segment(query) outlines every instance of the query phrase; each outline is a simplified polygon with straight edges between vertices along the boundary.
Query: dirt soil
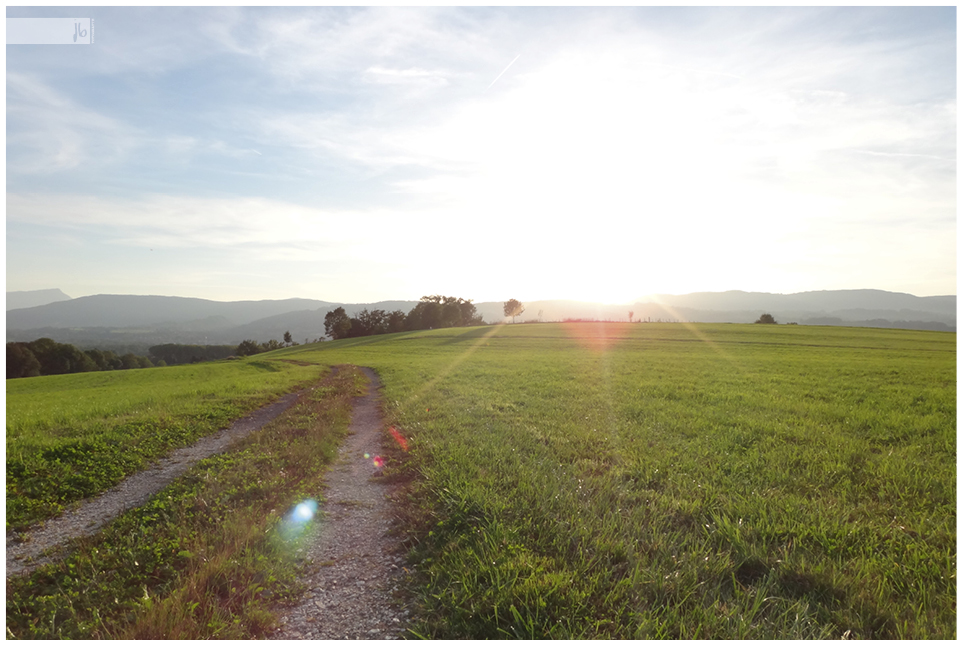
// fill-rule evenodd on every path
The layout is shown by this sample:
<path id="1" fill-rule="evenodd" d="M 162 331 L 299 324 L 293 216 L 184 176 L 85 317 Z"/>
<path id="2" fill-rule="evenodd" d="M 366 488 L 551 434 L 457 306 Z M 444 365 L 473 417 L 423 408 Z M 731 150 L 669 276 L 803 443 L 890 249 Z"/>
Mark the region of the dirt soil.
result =
<path id="1" fill-rule="evenodd" d="M 326 475 L 325 501 L 319 508 L 312 536 L 305 540 L 302 547 L 306 556 L 304 581 L 309 590 L 301 603 L 282 613 L 280 625 L 270 639 L 397 639 L 402 637 L 409 619 L 409 610 L 400 597 L 401 585 L 408 570 L 404 563 L 404 551 L 391 531 L 391 488 L 374 459 L 382 455 L 383 422 L 378 402 L 379 379 L 371 369 L 363 368 L 370 382 L 365 396 L 356 399 L 348 436 L 339 453 L 339 459 Z"/>

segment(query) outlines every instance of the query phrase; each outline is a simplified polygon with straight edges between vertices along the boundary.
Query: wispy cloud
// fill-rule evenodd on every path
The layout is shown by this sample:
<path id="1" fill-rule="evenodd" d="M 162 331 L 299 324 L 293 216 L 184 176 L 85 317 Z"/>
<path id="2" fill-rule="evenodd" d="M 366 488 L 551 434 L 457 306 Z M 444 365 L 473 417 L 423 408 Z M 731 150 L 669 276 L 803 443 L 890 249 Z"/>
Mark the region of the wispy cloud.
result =
<path id="1" fill-rule="evenodd" d="M 698 261 L 720 284 L 763 289 L 748 260 L 759 247 L 775 247 L 791 289 L 817 288 L 828 281 L 815 269 L 831 267 L 848 278 L 833 256 L 847 254 L 884 276 L 883 254 L 907 267 L 955 232 L 955 37 L 931 17 L 939 11 L 718 8 L 680 12 L 669 9 L 243 8 L 125 11 L 113 8 L 121 34 L 93 52 L 89 74 L 72 64 L 8 57 L 8 218 L 94 233 L 116 245 L 200 248 L 272 258 L 388 260 L 400 250 L 445 250 L 445 236 L 467 227 L 472 245 L 494 262 L 484 270 L 448 273 L 466 286 L 512 282 L 512 273 L 529 270 L 546 290 L 581 280 L 567 266 L 545 275 L 532 260 L 579 259 L 631 278 L 640 263 L 670 265 L 679 257 Z M 404 267 L 409 278 L 432 278 L 432 269 L 407 260 Z M 507 232 L 515 239 L 519 260 L 497 253 Z M 44 187 L 40 172 L 56 172 L 63 183 Z M 814 279 L 807 287 L 795 268 L 808 268 Z M 912 243 L 896 251 L 901 227 Z M 866 241 L 878 242 L 876 256 L 868 255 Z M 707 274 L 693 271 L 692 288 Z M 918 30 L 903 16 L 921 17 Z"/>
<path id="2" fill-rule="evenodd" d="M 365 70 L 365 79 L 373 83 L 390 84 L 403 84 L 407 85 L 416 84 L 444 85 L 448 83 L 448 73 L 438 70 L 429 70 L 418 68 L 394 69 L 378 66 L 373 66 Z"/>
<path id="3" fill-rule="evenodd" d="M 372 227 L 387 234 L 401 230 L 394 213 L 379 211 L 322 210 L 284 202 L 258 198 L 202 198 L 172 195 L 149 195 L 139 199 L 117 199 L 92 197 L 88 195 L 43 195 L 10 193 L 7 197 L 7 222 L 64 227 L 80 231 L 97 232 L 104 242 L 146 248 L 189 248 L 215 250 L 248 247 L 251 255 L 263 259 L 315 257 L 321 252 L 337 249 L 346 254 L 358 254 L 379 248 L 378 242 L 369 241 Z"/>
<path id="4" fill-rule="evenodd" d="M 107 166 L 121 159 L 136 147 L 143 134 L 116 119 L 86 108 L 32 75 L 8 72 L 7 79 L 8 170 L 15 174 L 43 174 L 73 169 L 83 165 Z"/>

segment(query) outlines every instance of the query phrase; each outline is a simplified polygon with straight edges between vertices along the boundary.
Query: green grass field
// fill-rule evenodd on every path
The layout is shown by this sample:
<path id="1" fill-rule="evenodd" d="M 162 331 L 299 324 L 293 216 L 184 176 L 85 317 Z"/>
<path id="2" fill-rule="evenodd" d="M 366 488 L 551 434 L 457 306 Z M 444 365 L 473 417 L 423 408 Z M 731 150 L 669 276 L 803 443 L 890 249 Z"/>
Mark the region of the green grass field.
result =
<path id="1" fill-rule="evenodd" d="M 99 493 L 173 449 L 188 444 L 229 424 L 233 419 L 274 400 L 300 384 L 319 378 L 326 367 L 256 359 L 145 369 L 75 374 L 7 380 L 6 443 L 6 483 L 7 529 L 19 528 L 60 513 L 67 504 Z"/>
<path id="2" fill-rule="evenodd" d="M 430 526 L 419 540 L 426 617 L 417 633 L 429 637 L 656 638 L 953 638 L 956 618 L 956 351 L 954 334 L 888 330 L 784 326 L 571 323 L 446 330 L 329 343 L 298 357 L 373 366 L 383 376 L 388 413 L 406 434 L 423 487 L 419 499 Z"/>
<path id="3" fill-rule="evenodd" d="M 370 366 L 381 375 L 386 415 L 408 441 L 404 471 L 415 478 L 407 507 L 421 616 L 412 636 L 435 638 L 866 638 L 956 638 L 956 346 L 955 333 L 797 326 L 568 323 L 452 329 L 352 339 L 275 351 L 251 360 L 276 366 L 286 361 Z M 21 415 L 8 380 L 8 491 L 10 483 L 10 423 L 33 421 Z M 62 426 L 87 427 L 81 415 L 76 423 L 68 415 Z"/>
<path id="4" fill-rule="evenodd" d="M 288 516 L 294 505 L 310 499 L 322 500 L 324 472 L 337 454 L 351 418 L 351 400 L 366 384 L 363 373 L 349 368 L 328 376 L 303 392 L 294 405 L 269 424 L 234 444 L 230 450 L 203 460 L 140 507 L 125 512 L 94 535 L 69 542 L 67 556 L 21 576 L 7 578 L 7 639 L 246 639 L 263 637 L 276 626 L 275 608 L 301 595 L 302 543 L 313 524 L 293 522 Z"/>

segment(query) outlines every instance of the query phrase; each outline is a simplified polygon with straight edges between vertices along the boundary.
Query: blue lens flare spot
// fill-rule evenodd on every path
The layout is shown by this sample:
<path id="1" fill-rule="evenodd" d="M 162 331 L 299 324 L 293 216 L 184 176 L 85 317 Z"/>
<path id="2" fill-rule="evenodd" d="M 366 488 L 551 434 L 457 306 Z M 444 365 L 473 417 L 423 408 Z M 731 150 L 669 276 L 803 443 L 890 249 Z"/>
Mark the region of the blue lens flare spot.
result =
<path id="1" fill-rule="evenodd" d="M 308 524 L 314 519 L 318 509 L 318 504 L 316 500 L 312 499 L 308 499 L 292 507 L 294 508 L 286 515 L 280 527 L 280 532 L 283 538 L 287 541 L 293 541 L 307 531 L 309 528 Z"/>
<path id="2" fill-rule="evenodd" d="M 311 520 L 314 516 L 317 510 L 318 504 L 313 498 L 297 504 L 289 517 L 292 522 L 300 523 L 304 523 Z"/>

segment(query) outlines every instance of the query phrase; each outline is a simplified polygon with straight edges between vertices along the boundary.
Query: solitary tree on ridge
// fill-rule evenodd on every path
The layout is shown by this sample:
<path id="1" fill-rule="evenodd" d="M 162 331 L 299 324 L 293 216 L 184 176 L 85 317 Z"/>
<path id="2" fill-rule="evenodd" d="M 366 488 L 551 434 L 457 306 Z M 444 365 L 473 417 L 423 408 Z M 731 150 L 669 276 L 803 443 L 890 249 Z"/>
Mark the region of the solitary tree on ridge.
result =
<path id="1" fill-rule="evenodd" d="M 515 317 L 526 311 L 524 305 L 519 301 L 513 298 L 504 303 L 504 315 L 507 317 L 512 317 L 514 324 L 515 320 Z"/>

